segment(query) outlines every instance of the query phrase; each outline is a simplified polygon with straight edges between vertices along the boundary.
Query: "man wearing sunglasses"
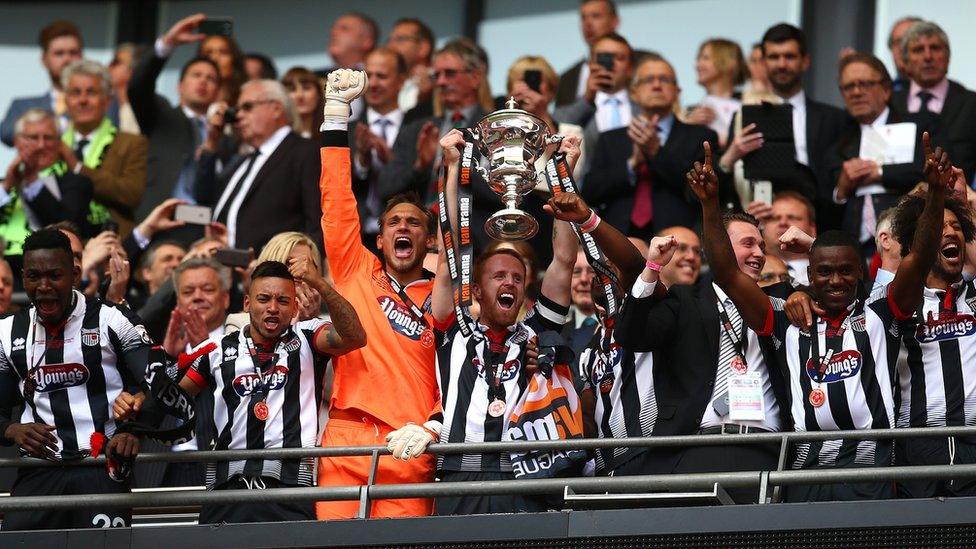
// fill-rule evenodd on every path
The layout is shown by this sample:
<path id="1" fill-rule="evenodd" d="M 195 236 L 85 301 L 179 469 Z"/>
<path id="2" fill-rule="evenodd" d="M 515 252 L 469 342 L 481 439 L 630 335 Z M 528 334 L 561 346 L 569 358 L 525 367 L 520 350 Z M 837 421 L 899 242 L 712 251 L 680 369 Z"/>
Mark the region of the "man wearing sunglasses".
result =
<path id="1" fill-rule="evenodd" d="M 213 207 L 213 221 L 227 225 L 229 247 L 254 250 L 255 254 L 276 234 L 287 231 L 298 231 L 311 235 L 321 245 L 321 234 L 318 224 L 321 214 L 317 181 L 320 166 L 316 143 L 301 137 L 291 129 L 296 111 L 283 85 L 273 80 L 255 80 L 243 85 L 235 110 L 228 109 L 226 105 L 218 105 L 208 120 L 210 126 L 207 139 L 202 148 L 194 188 L 196 203 Z M 249 150 L 233 159 L 218 173 L 216 169 L 218 142 L 224 131 L 225 123 L 231 123 Z"/>

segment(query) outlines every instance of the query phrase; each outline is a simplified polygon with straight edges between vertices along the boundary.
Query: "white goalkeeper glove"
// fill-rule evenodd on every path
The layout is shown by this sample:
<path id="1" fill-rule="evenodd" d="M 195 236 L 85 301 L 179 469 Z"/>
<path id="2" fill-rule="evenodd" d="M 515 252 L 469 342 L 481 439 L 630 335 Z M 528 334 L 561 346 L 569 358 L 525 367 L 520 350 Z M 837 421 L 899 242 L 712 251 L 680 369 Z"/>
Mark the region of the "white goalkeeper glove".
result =
<path id="1" fill-rule="evenodd" d="M 436 437 L 435 433 L 439 430 L 439 425 L 433 421 L 429 421 L 422 426 L 410 423 L 399 429 L 388 434 L 386 438 L 387 442 L 387 447 L 391 452 L 394 458 L 405 460 L 418 457 L 424 454 L 430 443 L 434 441 Z"/>
<path id="2" fill-rule="evenodd" d="M 364 94 L 368 88 L 368 79 L 365 71 L 349 69 L 337 69 L 328 74 L 324 90 L 325 97 L 324 118 L 321 130 L 325 132 L 327 124 L 347 124 L 351 111 L 350 103 Z"/>

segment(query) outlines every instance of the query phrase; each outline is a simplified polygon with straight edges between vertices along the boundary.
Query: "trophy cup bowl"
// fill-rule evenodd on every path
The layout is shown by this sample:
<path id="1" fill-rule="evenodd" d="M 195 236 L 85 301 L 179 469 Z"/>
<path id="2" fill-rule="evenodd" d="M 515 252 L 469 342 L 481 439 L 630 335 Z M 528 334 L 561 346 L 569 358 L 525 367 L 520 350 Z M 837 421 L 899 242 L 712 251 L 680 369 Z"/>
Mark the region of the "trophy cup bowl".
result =
<path id="1" fill-rule="evenodd" d="M 481 119 L 472 130 L 477 141 L 479 150 L 487 160 L 487 167 L 477 166 L 478 170 L 492 191 L 499 196 L 505 207 L 492 215 L 485 224 L 485 230 L 493 239 L 509 241 L 524 240 L 536 235 L 539 226 L 537 221 L 529 214 L 518 208 L 524 196 L 535 188 L 538 175 L 535 168 L 536 161 L 544 156 L 551 145 L 558 145 L 563 137 L 551 133 L 547 124 L 540 118 L 526 111 L 519 109 L 513 97 L 506 102 L 507 108 L 490 113 Z"/>

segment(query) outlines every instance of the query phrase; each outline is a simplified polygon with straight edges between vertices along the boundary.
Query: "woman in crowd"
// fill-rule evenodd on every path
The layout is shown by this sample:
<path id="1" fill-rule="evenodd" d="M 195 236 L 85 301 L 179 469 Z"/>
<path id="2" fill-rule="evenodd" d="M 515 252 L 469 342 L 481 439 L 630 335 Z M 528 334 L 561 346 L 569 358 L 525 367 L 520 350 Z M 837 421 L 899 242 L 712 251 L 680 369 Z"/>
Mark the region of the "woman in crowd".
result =
<path id="1" fill-rule="evenodd" d="M 721 38 L 714 38 L 703 42 L 699 48 L 696 64 L 697 83 L 706 89 L 706 97 L 686 115 L 686 122 L 693 124 L 707 125 L 719 135 L 720 144 L 724 149 L 725 141 L 733 116 L 741 106 L 741 96 L 735 89 L 744 83 L 749 74 L 741 49 L 738 44 L 730 40 Z"/>
<path id="2" fill-rule="evenodd" d="M 547 123 L 551 132 L 565 136 L 574 135 L 583 138 L 583 129 L 577 125 L 557 122 L 550 114 L 549 107 L 554 99 L 559 81 L 559 76 L 552 67 L 543 57 L 527 55 L 517 59 L 509 69 L 507 79 L 507 87 L 508 95 L 515 98 L 520 108 L 537 116 Z M 533 71 L 540 74 L 537 90 L 533 89 L 526 80 L 525 74 Z M 577 181 L 581 179 L 583 167 L 586 161 L 584 152 L 577 163 L 574 175 Z M 544 163 L 538 163 L 537 170 L 544 169 Z M 581 142 L 581 150 L 586 150 Z"/>
<path id="3" fill-rule="evenodd" d="M 324 96 L 322 86 L 317 76 L 311 71 L 304 67 L 293 67 L 286 72 L 281 80 L 288 92 L 295 105 L 298 115 L 294 130 L 304 138 L 317 138 L 323 115 Z"/>
<path id="4" fill-rule="evenodd" d="M 212 35 L 200 42 L 197 54 L 209 58 L 215 62 L 219 68 L 221 80 L 221 91 L 219 100 L 231 105 L 236 105 L 241 86 L 246 80 L 246 75 L 244 62 L 245 58 L 239 45 L 233 37 L 220 35 Z"/>

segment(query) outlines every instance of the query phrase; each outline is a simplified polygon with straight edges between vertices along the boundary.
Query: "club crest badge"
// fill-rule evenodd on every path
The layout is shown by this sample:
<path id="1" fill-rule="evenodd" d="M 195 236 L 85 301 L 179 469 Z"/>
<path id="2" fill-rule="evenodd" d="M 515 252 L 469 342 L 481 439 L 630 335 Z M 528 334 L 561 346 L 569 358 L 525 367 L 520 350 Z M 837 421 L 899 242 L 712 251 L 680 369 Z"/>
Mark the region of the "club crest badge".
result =
<path id="1" fill-rule="evenodd" d="M 100 332 L 96 329 L 81 329 L 81 341 L 84 346 L 93 347 L 99 346 L 100 342 Z"/>

